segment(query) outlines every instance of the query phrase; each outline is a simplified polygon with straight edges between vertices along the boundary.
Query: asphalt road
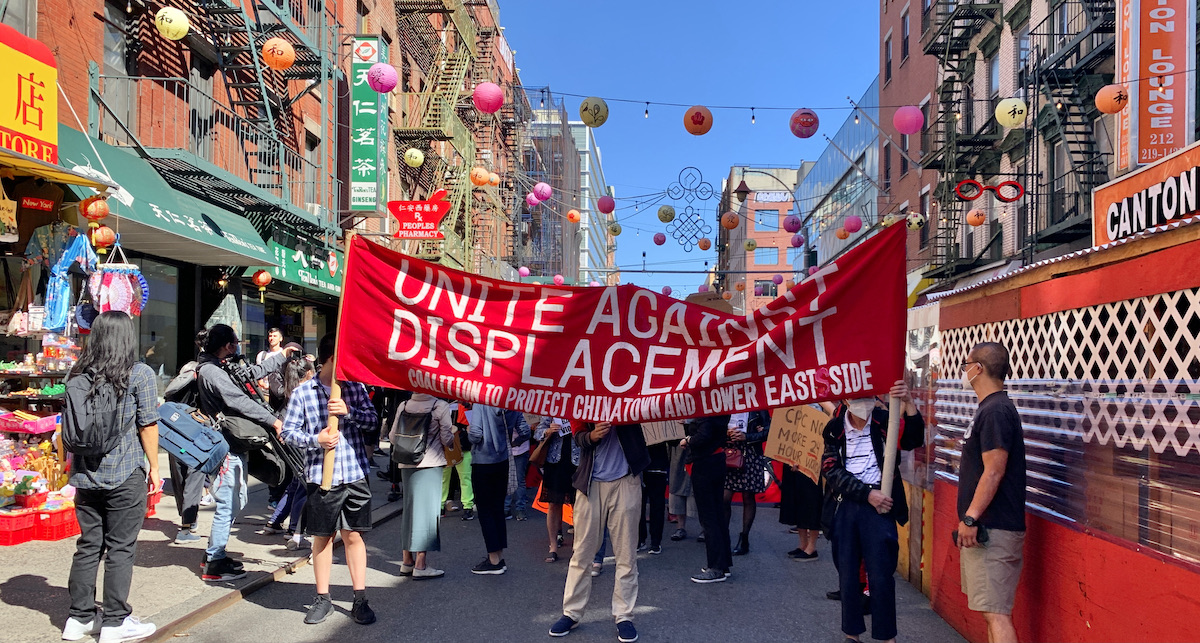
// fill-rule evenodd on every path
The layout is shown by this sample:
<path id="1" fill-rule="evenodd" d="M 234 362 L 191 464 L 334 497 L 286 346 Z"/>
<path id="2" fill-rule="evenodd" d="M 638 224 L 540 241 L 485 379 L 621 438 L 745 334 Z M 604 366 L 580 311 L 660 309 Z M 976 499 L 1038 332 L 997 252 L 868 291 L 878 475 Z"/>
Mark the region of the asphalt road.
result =
<path id="1" fill-rule="evenodd" d="M 509 642 L 546 641 L 548 628 L 560 615 L 569 547 L 562 550 L 563 559 L 551 565 L 544 562 L 546 534 L 543 515 L 533 512 L 527 522 L 509 521 L 508 573 L 501 576 L 475 576 L 468 570 L 485 554 L 478 522 L 462 522 L 456 512 L 443 521 L 442 552 L 430 554 L 431 565 L 447 570 L 444 578 L 417 582 L 399 576 L 398 518 L 383 524 L 368 535 L 368 595 L 379 620 L 372 626 L 359 626 L 350 621 L 351 587 L 340 551 L 335 557 L 332 594 L 336 610 L 322 625 L 304 625 L 303 616 L 314 595 L 311 567 L 250 596 L 184 634 L 190 643 L 245 641 L 332 641 L 363 637 L 386 641 Z M 635 618 L 642 641 L 701 643 L 712 641 L 815 642 L 841 643 L 839 604 L 825 598 L 826 591 L 837 587 L 827 542 L 820 542 L 818 561 L 801 563 L 786 558 L 797 541 L 777 522 L 778 510 L 760 506 L 749 555 L 735 558 L 734 577 L 723 584 L 697 585 L 688 578 L 704 564 L 704 546 L 693 539 L 674 543 L 665 538 L 662 555 L 639 554 L 640 589 Z M 964 640 L 930 609 L 928 601 L 916 588 L 897 579 L 900 640 L 958 643 Z M 581 624 L 566 640 L 578 643 L 616 640 L 610 607 L 614 568 L 610 557 L 601 576 L 595 579 L 589 607 Z M 733 521 L 740 526 L 740 510 L 735 507 Z"/>

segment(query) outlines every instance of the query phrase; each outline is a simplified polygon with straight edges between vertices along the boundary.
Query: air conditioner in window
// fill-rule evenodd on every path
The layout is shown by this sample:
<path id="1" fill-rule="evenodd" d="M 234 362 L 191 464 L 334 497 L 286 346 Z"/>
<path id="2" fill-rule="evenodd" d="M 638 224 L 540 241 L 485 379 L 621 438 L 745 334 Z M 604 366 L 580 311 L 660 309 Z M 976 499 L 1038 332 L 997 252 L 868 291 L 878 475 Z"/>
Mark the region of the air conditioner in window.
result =
<path id="1" fill-rule="evenodd" d="M 308 213 L 319 221 L 325 221 L 329 219 L 330 215 L 328 209 L 317 203 L 306 203 L 305 208 Z"/>

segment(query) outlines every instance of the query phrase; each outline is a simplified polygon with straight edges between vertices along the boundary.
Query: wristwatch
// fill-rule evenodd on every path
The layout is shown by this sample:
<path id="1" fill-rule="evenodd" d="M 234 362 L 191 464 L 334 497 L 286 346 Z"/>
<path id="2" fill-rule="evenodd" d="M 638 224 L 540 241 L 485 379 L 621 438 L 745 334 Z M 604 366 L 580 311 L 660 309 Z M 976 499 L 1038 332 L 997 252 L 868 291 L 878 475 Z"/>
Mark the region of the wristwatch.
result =
<path id="1" fill-rule="evenodd" d="M 966 515 L 963 519 L 962 523 L 968 527 L 977 527 L 978 523 L 976 519 L 970 515 Z"/>

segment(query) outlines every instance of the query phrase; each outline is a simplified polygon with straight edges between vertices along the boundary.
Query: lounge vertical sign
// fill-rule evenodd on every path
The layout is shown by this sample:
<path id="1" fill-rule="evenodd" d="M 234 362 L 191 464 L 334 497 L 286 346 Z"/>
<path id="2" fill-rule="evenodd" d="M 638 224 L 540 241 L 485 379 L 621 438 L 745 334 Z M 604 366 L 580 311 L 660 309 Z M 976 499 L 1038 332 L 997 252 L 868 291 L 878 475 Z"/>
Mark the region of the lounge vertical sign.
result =
<path id="1" fill-rule="evenodd" d="M 367 81 L 368 71 L 375 63 L 387 60 L 386 44 L 377 37 L 359 36 L 354 39 L 351 59 L 350 118 L 350 210 L 376 212 L 385 196 L 381 194 L 380 184 L 386 177 L 387 121 L 387 94 L 381 94 L 373 90 Z"/>

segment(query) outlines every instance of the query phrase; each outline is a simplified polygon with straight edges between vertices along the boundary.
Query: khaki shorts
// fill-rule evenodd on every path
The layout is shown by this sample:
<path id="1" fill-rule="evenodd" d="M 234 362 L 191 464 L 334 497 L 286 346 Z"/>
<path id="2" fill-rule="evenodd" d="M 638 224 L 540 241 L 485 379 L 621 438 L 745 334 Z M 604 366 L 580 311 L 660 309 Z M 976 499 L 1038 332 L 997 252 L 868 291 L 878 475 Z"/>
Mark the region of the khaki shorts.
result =
<path id="1" fill-rule="evenodd" d="M 1023 546 L 1026 532 L 993 529 L 988 531 L 989 541 L 986 545 L 961 549 L 961 583 L 963 591 L 968 597 L 968 607 L 974 611 L 1011 615 L 1023 561 Z"/>

